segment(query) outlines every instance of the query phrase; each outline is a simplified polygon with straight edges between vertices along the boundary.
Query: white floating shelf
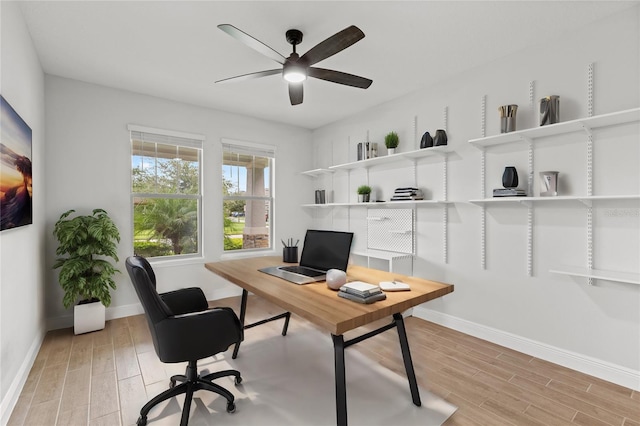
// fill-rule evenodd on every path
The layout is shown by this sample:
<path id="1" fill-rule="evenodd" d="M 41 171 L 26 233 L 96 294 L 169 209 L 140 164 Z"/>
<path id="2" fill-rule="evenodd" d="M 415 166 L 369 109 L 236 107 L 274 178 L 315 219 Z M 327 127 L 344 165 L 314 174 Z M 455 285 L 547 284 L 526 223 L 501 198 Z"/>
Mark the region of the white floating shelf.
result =
<path id="1" fill-rule="evenodd" d="M 321 208 L 336 207 L 353 206 L 357 204 L 363 204 L 361 203 L 325 203 L 323 204 L 303 204 L 302 207 Z"/>
<path id="2" fill-rule="evenodd" d="M 453 150 L 447 145 L 431 147 L 407 152 L 401 152 L 390 155 L 384 156 L 348 163 L 338 165 L 330 166 L 330 170 L 348 170 L 373 167 L 372 166 L 400 161 L 426 157 L 431 156 L 444 156 Z"/>
<path id="3" fill-rule="evenodd" d="M 413 257 L 412 254 L 392 252 L 377 250 L 365 250 L 363 251 L 353 251 L 352 254 L 355 255 L 386 260 L 389 261 L 396 259 L 404 258 L 409 257 Z"/>
<path id="4" fill-rule="evenodd" d="M 640 108 L 636 108 L 627 110 L 564 122 L 521 130 L 482 138 L 472 139 L 468 142 L 478 147 L 488 147 L 503 144 L 518 142 L 524 142 L 533 139 L 575 132 L 640 121 Z"/>
<path id="5" fill-rule="evenodd" d="M 469 200 L 470 203 L 477 204 L 488 204 L 511 203 L 519 203 L 525 205 L 532 202 L 550 202 L 577 201 L 588 205 L 593 201 L 622 200 L 640 200 L 640 195 L 608 195 L 604 196 L 564 196 L 542 197 L 498 197 L 482 199 Z"/>
<path id="6" fill-rule="evenodd" d="M 564 275 L 573 276 L 596 279 L 640 285 L 640 273 L 636 273 L 590 269 L 582 267 L 566 266 L 562 266 L 555 269 L 551 269 L 550 272 Z"/>
<path id="7" fill-rule="evenodd" d="M 314 204 L 303 204 L 302 207 L 343 207 L 347 206 L 352 207 L 367 207 L 371 208 L 380 207 L 385 207 L 403 205 L 432 205 L 449 204 L 453 203 L 452 201 L 432 200 L 417 200 L 413 201 L 409 200 L 410 201 L 376 202 L 365 202 L 343 203 L 336 203 Z"/>
<path id="8" fill-rule="evenodd" d="M 330 174 L 334 173 L 334 171 L 329 169 L 323 168 L 317 168 L 319 169 L 315 169 L 301 172 L 301 174 L 311 177 L 315 177 L 326 174 Z"/>

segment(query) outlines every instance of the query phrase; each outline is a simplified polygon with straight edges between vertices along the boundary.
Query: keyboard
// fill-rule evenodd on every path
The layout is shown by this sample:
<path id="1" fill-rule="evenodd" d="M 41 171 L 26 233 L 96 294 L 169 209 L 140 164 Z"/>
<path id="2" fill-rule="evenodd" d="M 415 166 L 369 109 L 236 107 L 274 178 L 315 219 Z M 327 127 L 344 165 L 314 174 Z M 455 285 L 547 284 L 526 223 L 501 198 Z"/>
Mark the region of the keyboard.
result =
<path id="1" fill-rule="evenodd" d="M 324 275 L 326 274 L 326 272 L 303 266 L 299 266 L 296 265 L 292 266 L 286 266 L 279 268 L 282 270 L 299 274 L 306 276 L 313 277 Z"/>

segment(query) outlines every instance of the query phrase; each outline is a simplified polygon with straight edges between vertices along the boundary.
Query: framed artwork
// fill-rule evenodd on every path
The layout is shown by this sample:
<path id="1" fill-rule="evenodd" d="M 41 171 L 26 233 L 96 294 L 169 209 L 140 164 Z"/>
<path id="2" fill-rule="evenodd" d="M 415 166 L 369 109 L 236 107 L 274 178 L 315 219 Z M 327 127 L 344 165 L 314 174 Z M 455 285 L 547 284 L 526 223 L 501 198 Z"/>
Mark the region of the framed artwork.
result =
<path id="1" fill-rule="evenodd" d="M 16 112 L 6 100 L 0 94 L 0 231 L 32 224 L 32 130 Z"/>

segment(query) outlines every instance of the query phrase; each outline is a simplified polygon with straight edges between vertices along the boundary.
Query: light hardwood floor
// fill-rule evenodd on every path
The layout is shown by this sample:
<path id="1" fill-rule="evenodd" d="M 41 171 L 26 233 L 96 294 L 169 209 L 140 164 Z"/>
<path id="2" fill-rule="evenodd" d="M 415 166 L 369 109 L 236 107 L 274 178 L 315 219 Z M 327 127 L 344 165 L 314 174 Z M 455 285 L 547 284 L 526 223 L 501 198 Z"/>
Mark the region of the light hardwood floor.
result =
<path id="1" fill-rule="evenodd" d="M 458 332 L 420 319 L 406 318 L 406 326 L 419 385 L 442 397 L 459 408 L 445 425 L 597 425 L 640 426 L 640 393 Z M 183 372 L 181 365 L 166 366 L 157 359 L 145 319 L 142 315 L 109 321 L 104 330 L 74 337 L 72 329 L 55 330 L 47 334 L 7 426 L 83 425 L 98 426 L 133 425 L 138 417 L 139 408 L 150 398 L 166 388 L 169 375 Z M 404 369 L 395 331 L 388 331 L 352 347 L 390 369 L 404 375 Z M 249 322 L 279 313 L 280 309 L 261 299 L 250 297 L 247 318 Z M 282 338 L 278 334 L 282 321 L 250 329 L 250 338 Z M 238 311 L 239 297 L 212 302 L 213 306 L 230 306 Z M 295 333 L 297 327 L 310 327 L 310 323 L 293 315 L 289 333 Z M 352 337 L 359 333 L 349 332 L 345 337 Z"/>

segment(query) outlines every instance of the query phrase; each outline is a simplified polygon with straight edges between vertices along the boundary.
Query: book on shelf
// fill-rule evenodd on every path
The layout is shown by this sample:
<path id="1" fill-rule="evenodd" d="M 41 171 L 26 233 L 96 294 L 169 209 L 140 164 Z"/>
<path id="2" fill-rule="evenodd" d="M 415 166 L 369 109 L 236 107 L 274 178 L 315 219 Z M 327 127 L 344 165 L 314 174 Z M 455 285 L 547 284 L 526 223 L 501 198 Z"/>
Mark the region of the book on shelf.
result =
<path id="1" fill-rule="evenodd" d="M 497 189 L 493 189 L 493 197 L 505 197 L 522 196 L 526 196 L 526 192 L 522 189 L 512 188 L 505 189 L 507 188 L 499 188 Z"/>
<path id="2" fill-rule="evenodd" d="M 362 297 L 342 290 L 338 291 L 338 296 L 359 303 L 365 304 L 369 304 L 377 301 L 386 299 L 386 294 L 383 292 L 379 292 L 366 297 Z"/>
<path id="3" fill-rule="evenodd" d="M 419 200 L 423 200 L 424 198 L 423 192 L 419 189 L 414 187 L 403 187 L 401 188 L 397 188 L 394 192 L 393 196 L 391 197 L 390 201 L 402 201 Z"/>
<path id="4" fill-rule="evenodd" d="M 341 291 L 362 297 L 367 297 L 376 294 L 381 293 L 382 291 L 379 286 L 364 282 L 360 281 L 352 281 L 354 282 L 349 282 L 340 287 Z"/>

